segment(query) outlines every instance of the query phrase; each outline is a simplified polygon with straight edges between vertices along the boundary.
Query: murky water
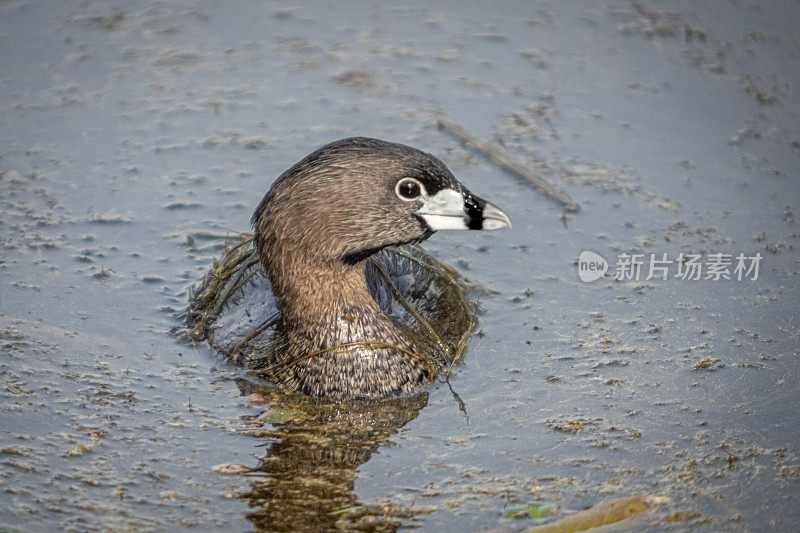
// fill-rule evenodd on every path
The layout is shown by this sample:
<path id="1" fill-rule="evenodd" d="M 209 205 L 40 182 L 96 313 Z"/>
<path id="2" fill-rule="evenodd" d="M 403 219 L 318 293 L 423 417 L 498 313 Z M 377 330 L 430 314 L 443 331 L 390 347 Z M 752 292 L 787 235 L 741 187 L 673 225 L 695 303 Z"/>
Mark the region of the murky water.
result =
<path id="1" fill-rule="evenodd" d="M 535 520 L 503 518 L 521 505 L 555 505 L 565 512 L 633 494 L 665 496 L 668 500 L 637 518 L 631 528 L 659 530 L 786 530 L 800 521 L 800 328 L 799 119 L 800 14 L 793 2 L 449 3 L 401 7 L 375 3 L 324 4 L 59 2 L 8 1 L 0 4 L 0 375 L 1 526 L 20 530 L 291 528 L 293 523 L 316 527 L 420 527 L 426 531 L 530 528 Z M 405 142 L 440 156 L 469 189 L 498 203 L 512 218 L 515 228 L 501 233 L 438 233 L 425 246 L 480 287 L 481 323 L 450 383 L 464 403 L 465 415 L 447 384 L 437 383 L 401 405 L 343 407 L 339 415 L 274 399 L 262 404 L 257 387 L 205 346 L 182 343 L 172 334 L 192 283 L 199 281 L 224 243 L 187 234 L 247 232 L 249 215 L 275 176 L 318 145 L 354 133 Z M 757 278 L 708 280 L 679 279 L 673 262 L 666 278 L 613 279 L 620 253 L 676 260 L 680 252 L 701 254 L 705 266 L 714 253 L 762 257 Z M 559 207 L 431 125 L 435 111 L 487 140 L 491 139 L 578 200 L 582 211 L 564 219 Z M 578 279 L 577 257 L 588 249 L 610 262 L 606 277 L 588 284 Z M 228 476 L 213 468 L 228 462 L 255 470 Z"/>

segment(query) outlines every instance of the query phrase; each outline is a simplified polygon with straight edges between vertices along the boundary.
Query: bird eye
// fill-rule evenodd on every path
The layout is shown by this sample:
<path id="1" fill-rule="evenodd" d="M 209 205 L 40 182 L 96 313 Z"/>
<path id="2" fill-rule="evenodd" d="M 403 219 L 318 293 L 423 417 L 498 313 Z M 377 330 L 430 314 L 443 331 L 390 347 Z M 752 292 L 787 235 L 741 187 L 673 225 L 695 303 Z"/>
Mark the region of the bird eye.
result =
<path id="1" fill-rule="evenodd" d="M 396 195 L 403 201 L 410 201 L 415 200 L 425 193 L 425 188 L 421 182 L 414 178 L 407 177 L 398 181 L 395 188 Z"/>

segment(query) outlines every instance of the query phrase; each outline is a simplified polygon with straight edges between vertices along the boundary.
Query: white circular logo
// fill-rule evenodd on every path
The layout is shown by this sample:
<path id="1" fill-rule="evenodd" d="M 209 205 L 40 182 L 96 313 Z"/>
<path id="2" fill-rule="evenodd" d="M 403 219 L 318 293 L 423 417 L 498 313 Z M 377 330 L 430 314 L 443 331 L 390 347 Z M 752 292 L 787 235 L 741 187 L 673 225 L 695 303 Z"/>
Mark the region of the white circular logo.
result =
<path id="1" fill-rule="evenodd" d="M 581 281 L 586 282 L 591 282 L 603 277 L 608 269 L 608 263 L 603 257 L 596 253 L 588 250 L 581 253 L 578 260 L 578 274 Z"/>

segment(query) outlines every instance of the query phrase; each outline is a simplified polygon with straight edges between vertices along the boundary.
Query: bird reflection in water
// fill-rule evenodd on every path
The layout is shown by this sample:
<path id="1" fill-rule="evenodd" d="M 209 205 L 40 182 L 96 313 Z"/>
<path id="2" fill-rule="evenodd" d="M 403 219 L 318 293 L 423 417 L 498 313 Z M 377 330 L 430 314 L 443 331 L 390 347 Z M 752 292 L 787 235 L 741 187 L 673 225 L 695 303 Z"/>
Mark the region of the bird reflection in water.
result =
<path id="1" fill-rule="evenodd" d="M 314 531 L 341 530 L 394 531 L 400 524 L 400 519 L 414 518 L 415 508 L 381 507 L 360 502 L 354 491 L 355 475 L 359 466 L 367 462 L 375 451 L 409 422 L 415 419 L 428 400 L 428 392 L 422 392 L 415 395 L 380 400 L 339 403 L 321 402 L 303 395 L 279 393 L 270 403 L 270 410 L 253 420 L 246 432 L 259 438 L 266 438 L 269 449 L 250 475 L 254 476 L 249 490 L 238 495 L 253 508 L 247 517 L 259 531 Z M 267 392 L 242 379 L 240 386 L 245 393 Z M 272 417 L 275 412 L 286 419 L 272 423 L 262 421 Z"/>

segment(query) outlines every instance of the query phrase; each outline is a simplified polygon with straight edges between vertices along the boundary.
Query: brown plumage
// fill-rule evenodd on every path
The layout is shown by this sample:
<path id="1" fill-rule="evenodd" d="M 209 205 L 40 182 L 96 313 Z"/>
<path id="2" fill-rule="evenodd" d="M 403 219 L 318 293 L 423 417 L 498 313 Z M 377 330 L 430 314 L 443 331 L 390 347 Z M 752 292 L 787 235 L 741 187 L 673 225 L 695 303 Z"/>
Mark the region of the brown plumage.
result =
<path id="1" fill-rule="evenodd" d="M 373 139 L 347 138 L 322 147 L 283 173 L 273 185 L 252 216 L 255 247 L 272 288 L 281 317 L 269 348 L 249 357 L 261 368 L 281 368 L 274 376 L 289 389 L 332 398 L 374 398 L 409 392 L 432 379 L 437 370 L 421 352 L 404 326 L 385 314 L 367 289 L 364 260 L 385 247 L 422 241 L 438 229 L 493 229 L 510 225 L 508 217 L 494 206 L 470 194 L 436 157 L 406 146 Z"/>

